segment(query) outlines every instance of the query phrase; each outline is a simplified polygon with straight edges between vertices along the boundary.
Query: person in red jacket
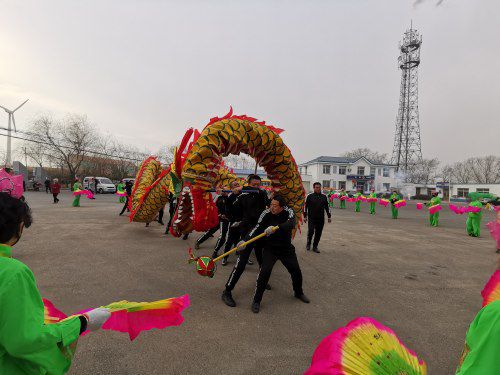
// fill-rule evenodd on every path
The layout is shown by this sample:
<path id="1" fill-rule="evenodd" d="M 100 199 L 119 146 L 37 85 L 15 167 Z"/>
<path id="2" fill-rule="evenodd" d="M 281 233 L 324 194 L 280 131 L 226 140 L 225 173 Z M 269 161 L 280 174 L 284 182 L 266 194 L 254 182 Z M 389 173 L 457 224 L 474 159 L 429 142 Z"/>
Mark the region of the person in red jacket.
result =
<path id="1" fill-rule="evenodd" d="M 59 183 L 57 178 L 56 177 L 53 181 L 53 182 L 50 187 L 53 197 L 54 201 L 53 203 L 55 204 L 59 202 L 59 199 L 56 197 L 59 195 L 61 188 L 61 184 Z"/>

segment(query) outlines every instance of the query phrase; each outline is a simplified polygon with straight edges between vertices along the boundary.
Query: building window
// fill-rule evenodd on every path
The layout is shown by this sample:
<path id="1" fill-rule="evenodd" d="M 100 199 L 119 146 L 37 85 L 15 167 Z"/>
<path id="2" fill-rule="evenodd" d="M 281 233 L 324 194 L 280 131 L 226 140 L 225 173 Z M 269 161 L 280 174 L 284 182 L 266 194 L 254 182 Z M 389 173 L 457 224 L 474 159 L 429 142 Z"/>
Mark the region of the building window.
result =
<path id="1" fill-rule="evenodd" d="M 389 191 L 390 189 L 390 183 L 383 183 L 383 187 L 385 191 Z"/>
<path id="2" fill-rule="evenodd" d="M 330 165 L 323 165 L 323 174 L 330 174 Z"/>
<path id="3" fill-rule="evenodd" d="M 457 191 L 457 196 L 460 197 L 464 198 L 467 197 L 468 193 L 469 193 L 469 189 L 467 188 L 458 188 Z"/>
<path id="4" fill-rule="evenodd" d="M 383 177 L 388 177 L 390 176 L 390 172 L 389 167 L 383 167 Z"/>
<path id="5" fill-rule="evenodd" d="M 365 167 L 363 166 L 358 166 L 357 169 L 357 175 L 364 175 L 365 173 Z"/>
<path id="6" fill-rule="evenodd" d="M 304 174 L 307 174 L 307 166 L 305 166 L 304 169 Z"/>
<path id="7" fill-rule="evenodd" d="M 328 180 L 323 180 L 322 185 L 323 188 L 330 188 L 330 181 Z"/>
<path id="8" fill-rule="evenodd" d="M 370 175 L 375 175 L 376 173 L 376 168 L 374 167 L 370 167 Z"/>
<path id="9" fill-rule="evenodd" d="M 346 182 L 344 181 L 339 181 L 338 186 L 339 189 L 346 189 Z"/>
<path id="10" fill-rule="evenodd" d="M 376 190 L 379 191 L 381 191 L 381 184 L 379 183 L 378 182 Z"/>
<path id="11" fill-rule="evenodd" d="M 335 165 L 333 166 L 332 167 L 332 173 L 335 174 L 337 173 L 337 166 Z"/>
<path id="12" fill-rule="evenodd" d="M 345 175 L 346 173 L 346 166 L 339 166 L 339 174 L 341 175 Z"/>
<path id="13" fill-rule="evenodd" d="M 381 174 L 382 170 L 381 168 L 378 168 L 378 176 L 381 176 L 382 172 Z"/>
<path id="14" fill-rule="evenodd" d="M 476 191 L 478 193 L 482 193 L 489 194 L 489 188 L 477 188 Z"/>
<path id="15" fill-rule="evenodd" d="M 331 188 L 336 189 L 336 181 L 333 181 L 332 179 L 331 184 Z"/>

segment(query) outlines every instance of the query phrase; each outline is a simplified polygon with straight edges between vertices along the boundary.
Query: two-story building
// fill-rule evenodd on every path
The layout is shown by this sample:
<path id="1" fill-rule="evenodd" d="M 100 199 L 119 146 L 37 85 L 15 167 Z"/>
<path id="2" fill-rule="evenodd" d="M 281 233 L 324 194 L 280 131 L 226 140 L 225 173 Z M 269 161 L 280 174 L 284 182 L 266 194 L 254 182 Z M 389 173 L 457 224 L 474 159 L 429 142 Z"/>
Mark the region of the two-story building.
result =
<path id="1" fill-rule="evenodd" d="M 373 187 L 376 192 L 386 192 L 397 185 L 396 176 L 396 165 L 379 163 L 373 162 L 364 157 L 355 158 L 341 157 L 321 156 L 299 165 L 299 169 L 306 192 L 311 192 L 313 182 L 320 182 L 325 189 L 343 189 L 350 191 L 361 189 L 366 193 Z"/>

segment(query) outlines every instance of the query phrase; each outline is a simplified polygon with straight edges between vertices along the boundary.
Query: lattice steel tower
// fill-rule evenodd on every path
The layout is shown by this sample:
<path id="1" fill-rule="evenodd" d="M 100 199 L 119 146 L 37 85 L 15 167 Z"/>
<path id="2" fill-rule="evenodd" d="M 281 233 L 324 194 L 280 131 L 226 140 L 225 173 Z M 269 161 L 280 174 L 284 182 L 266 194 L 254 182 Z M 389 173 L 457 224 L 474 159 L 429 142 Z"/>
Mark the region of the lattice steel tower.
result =
<path id="1" fill-rule="evenodd" d="M 397 170 L 406 173 L 413 165 L 422 160 L 418 102 L 418 67 L 420 64 L 420 48 L 422 43 L 422 39 L 419 32 L 411 27 L 406 31 L 400 44 L 400 54 L 398 60 L 398 65 L 401 70 L 401 80 L 399 104 L 393 150 L 391 162 L 397 165 Z"/>

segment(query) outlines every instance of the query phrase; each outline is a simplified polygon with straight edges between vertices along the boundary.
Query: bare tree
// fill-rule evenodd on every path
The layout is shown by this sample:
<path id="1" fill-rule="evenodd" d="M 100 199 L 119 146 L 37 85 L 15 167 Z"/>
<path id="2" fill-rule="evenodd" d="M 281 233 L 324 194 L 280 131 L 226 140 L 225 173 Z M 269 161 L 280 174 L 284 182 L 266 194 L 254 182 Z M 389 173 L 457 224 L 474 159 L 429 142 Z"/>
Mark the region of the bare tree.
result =
<path id="1" fill-rule="evenodd" d="M 171 144 L 169 145 L 162 145 L 158 151 L 155 154 L 164 165 L 169 165 L 173 162 L 174 158 L 175 151 L 176 147 L 180 144 Z"/>
<path id="2" fill-rule="evenodd" d="M 85 116 L 72 114 L 61 120 L 57 121 L 47 116 L 38 117 L 33 123 L 30 128 L 29 137 L 30 141 L 39 143 L 45 146 L 46 153 L 50 158 L 51 162 L 55 164 L 59 164 L 63 163 L 68 169 L 72 179 L 77 175 L 83 162 L 96 146 L 97 138 L 97 133 L 94 127 L 90 124 Z"/>
<path id="3" fill-rule="evenodd" d="M 458 183 L 481 183 L 485 184 L 500 183 L 500 157 L 491 155 L 484 157 L 474 157 L 445 167 L 446 171 L 450 175 L 453 182 Z"/>
<path id="4" fill-rule="evenodd" d="M 418 163 L 409 166 L 406 175 L 406 182 L 422 184 L 428 185 L 434 183 L 438 173 L 439 160 L 436 158 L 432 159 L 424 159 Z"/>
<path id="5" fill-rule="evenodd" d="M 45 144 L 27 141 L 23 141 L 21 146 L 18 150 L 26 159 L 28 158 L 34 162 L 38 167 L 42 168 L 48 160 L 49 156 L 47 153 L 47 148 Z"/>
<path id="6" fill-rule="evenodd" d="M 355 158 L 364 157 L 369 160 L 375 163 L 387 163 L 388 161 L 388 154 L 386 153 L 380 153 L 376 151 L 373 151 L 367 148 L 358 148 L 344 153 L 342 156 L 351 158 Z"/>
<path id="7" fill-rule="evenodd" d="M 251 157 L 245 154 L 241 154 L 237 155 L 228 155 L 228 156 L 224 158 L 224 162 L 227 166 L 231 168 L 244 169 L 251 169 L 253 170 L 255 166 L 255 160 Z"/>

